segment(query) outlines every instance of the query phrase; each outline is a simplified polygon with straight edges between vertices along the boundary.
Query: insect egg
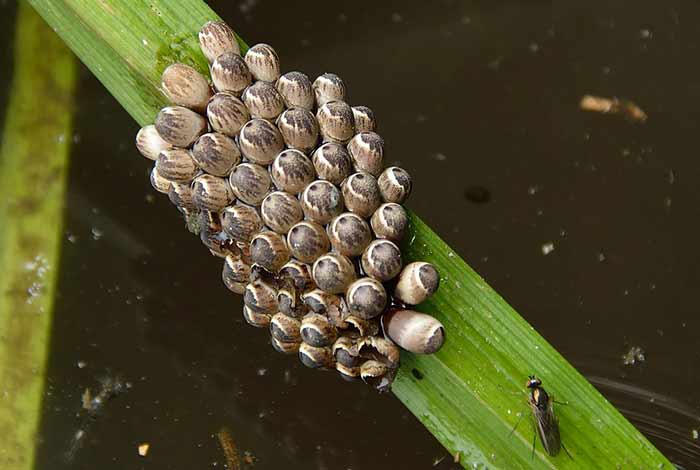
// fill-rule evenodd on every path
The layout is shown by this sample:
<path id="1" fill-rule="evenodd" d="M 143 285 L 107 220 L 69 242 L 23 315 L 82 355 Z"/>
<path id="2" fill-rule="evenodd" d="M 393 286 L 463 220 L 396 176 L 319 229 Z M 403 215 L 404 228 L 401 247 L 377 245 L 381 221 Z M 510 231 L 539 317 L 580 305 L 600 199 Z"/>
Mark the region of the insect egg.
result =
<path id="1" fill-rule="evenodd" d="M 381 204 L 381 198 L 379 188 L 376 180 L 371 174 L 365 173 L 355 173 L 347 178 L 342 184 L 341 188 L 346 208 L 364 218 L 370 217 Z"/>
<path id="2" fill-rule="evenodd" d="M 364 319 L 354 315 L 349 315 L 344 320 L 347 325 L 346 328 L 346 334 L 359 337 L 370 336 L 376 336 L 379 332 L 379 328 L 380 326 L 376 319 Z"/>
<path id="3" fill-rule="evenodd" d="M 272 47 L 263 43 L 252 46 L 245 55 L 245 62 L 253 76 L 257 80 L 268 82 L 275 82 L 280 76 L 280 63 L 278 55 Z"/>
<path id="4" fill-rule="evenodd" d="M 269 314 L 271 315 L 277 312 L 277 298 L 276 289 L 267 283 L 259 280 L 248 283 L 246 286 L 243 299 L 245 304 L 251 312 Z"/>
<path id="5" fill-rule="evenodd" d="M 367 360 L 362 365 L 360 369 L 360 377 L 365 383 L 375 388 L 380 392 L 384 392 L 389 391 L 394 378 L 395 370 L 389 367 L 385 364 L 379 361 L 373 360 Z"/>
<path id="6" fill-rule="evenodd" d="M 285 240 L 283 236 L 277 233 L 268 231 L 260 233 L 254 236 L 251 242 L 251 255 L 252 261 L 271 272 L 276 272 L 290 259 L 290 254 Z"/>
<path id="7" fill-rule="evenodd" d="M 336 369 L 343 380 L 348 381 L 356 381 L 359 376 L 360 378 L 361 372 L 361 367 L 349 367 L 336 361 Z"/>
<path id="8" fill-rule="evenodd" d="M 235 54 L 240 54 L 240 49 L 233 30 L 223 21 L 209 21 L 201 28 L 198 36 L 200 48 L 210 64 L 224 52 L 229 52 Z"/>
<path id="9" fill-rule="evenodd" d="M 404 267 L 400 274 L 399 279 L 395 288 L 394 294 L 397 299 L 409 305 L 417 305 L 424 301 L 437 290 L 440 280 L 439 274 L 433 265 L 425 262 L 413 262 Z"/>
<path id="10" fill-rule="evenodd" d="M 342 364 L 347 367 L 355 367 L 360 366 L 361 362 L 357 345 L 357 339 L 347 335 L 343 335 L 338 338 L 333 345 L 332 349 L 334 357 L 338 363 Z"/>
<path id="11" fill-rule="evenodd" d="M 279 274 L 281 279 L 285 279 L 287 278 L 291 280 L 295 288 L 300 290 L 302 294 L 313 287 L 313 282 L 311 274 L 311 269 L 309 265 L 303 262 L 296 260 L 291 260 L 281 268 Z"/>
<path id="12" fill-rule="evenodd" d="M 307 292 L 303 295 L 303 301 L 313 312 L 327 315 L 333 309 L 339 309 L 341 304 L 341 298 L 336 295 L 328 293 L 321 289 L 316 288 Z"/>
<path id="13" fill-rule="evenodd" d="M 266 196 L 261 205 L 261 214 L 264 222 L 270 229 L 282 234 L 286 234 L 293 225 L 302 220 L 303 214 L 299 201 L 293 196 L 283 191 L 275 191 Z"/>
<path id="14" fill-rule="evenodd" d="M 354 266 L 348 258 L 338 253 L 331 252 L 319 257 L 314 263 L 312 269 L 312 274 L 315 282 L 318 287 L 329 293 L 336 294 L 344 292 L 348 285 L 355 280 L 356 276 Z"/>
<path id="15" fill-rule="evenodd" d="M 365 106 L 353 106 L 352 109 L 354 117 L 356 130 L 357 133 L 366 132 L 371 132 L 375 131 L 376 127 L 376 123 L 375 116 L 372 110 Z"/>
<path id="16" fill-rule="evenodd" d="M 352 110 L 348 104 L 342 101 L 331 101 L 324 104 L 317 112 L 316 116 L 323 140 L 328 142 L 345 143 L 352 138 L 355 130 Z"/>
<path id="17" fill-rule="evenodd" d="M 305 263 L 312 263 L 320 256 L 329 250 L 330 244 L 327 236 L 323 228 L 319 224 L 309 221 L 302 221 L 293 226 L 287 234 L 287 242 L 291 253 L 293 257 Z"/>
<path id="18" fill-rule="evenodd" d="M 273 315 L 271 319 L 270 328 L 271 335 L 279 341 L 287 343 L 301 341 L 301 335 L 300 333 L 301 323 L 296 319 L 278 312 L 277 314 Z"/>
<path id="19" fill-rule="evenodd" d="M 391 341 L 385 338 L 377 336 L 366 336 L 358 339 L 358 349 L 360 356 L 371 359 L 379 360 L 391 368 L 395 368 L 398 367 L 400 359 L 400 351 L 396 345 Z"/>
<path id="20" fill-rule="evenodd" d="M 281 114 L 284 109 L 284 101 L 272 84 L 263 81 L 259 81 L 245 89 L 242 95 L 242 100 L 249 110 L 252 118 L 274 119 Z"/>
<path id="21" fill-rule="evenodd" d="M 301 152 L 294 149 L 288 149 L 279 153 L 272 164 L 270 171 L 273 181 L 278 189 L 285 191 L 291 194 L 296 194 L 302 191 L 307 185 L 313 181 L 315 177 L 315 173 L 313 165 L 309 159 Z"/>
<path id="22" fill-rule="evenodd" d="M 382 313 L 387 303 L 387 294 L 382 284 L 374 279 L 366 277 L 353 282 L 347 289 L 346 296 L 348 307 L 351 313 L 363 319 L 373 318 Z"/>
<path id="23" fill-rule="evenodd" d="M 408 226 L 408 217 L 405 210 L 401 205 L 394 203 L 384 203 L 374 213 L 371 218 L 371 227 L 375 234 L 379 238 L 384 238 L 398 243 L 403 237 Z"/>
<path id="24" fill-rule="evenodd" d="M 168 192 L 168 196 L 171 202 L 182 212 L 186 213 L 194 210 L 195 208 L 194 197 L 191 185 L 188 183 L 171 182 Z"/>
<path id="25" fill-rule="evenodd" d="M 382 323 L 385 333 L 397 344 L 402 348 L 408 351 L 418 354 L 431 354 L 440 349 L 444 341 L 445 335 L 443 325 L 436 319 L 429 315 L 409 310 L 397 310 L 385 314 L 382 318 Z"/>
<path id="26" fill-rule="evenodd" d="M 186 183 L 192 180 L 197 173 L 198 169 L 190 151 L 185 149 L 175 148 L 163 150 L 160 154 L 157 161 L 158 172 L 160 176 L 169 180 Z"/>
<path id="27" fill-rule="evenodd" d="M 237 204 L 226 208 L 222 211 L 222 228 L 226 234 L 234 240 L 238 242 L 248 243 L 256 233 L 262 229 L 263 225 L 262 220 L 257 210 L 249 206 L 241 204 Z"/>
<path id="28" fill-rule="evenodd" d="M 400 273 L 402 264 L 401 253 L 400 249 L 392 242 L 388 240 L 379 239 L 373 241 L 365 250 L 362 256 L 361 264 L 363 269 L 366 274 L 382 282 L 388 281 L 392 279 Z"/>
<path id="29" fill-rule="evenodd" d="M 334 362 L 331 347 L 315 347 L 306 343 L 302 343 L 299 347 L 299 358 L 304 365 L 311 368 L 329 368 L 334 366 Z"/>
<path id="30" fill-rule="evenodd" d="M 188 147 L 202 134 L 207 131 L 207 122 L 202 116 L 187 108 L 180 106 L 171 106 L 161 109 L 156 118 L 155 125 L 158 134 L 166 141 L 175 146 L 184 148 Z"/>
<path id="31" fill-rule="evenodd" d="M 271 343 L 274 349 L 279 352 L 285 354 L 294 354 L 298 353 L 299 347 L 301 345 L 301 341 L 297 342 L 282 342 L 273 336 L 271 336 Z"/>
<path id="32" fill-rule="evenodd" d="M 300 299 L 299 291 L 292 285 L 286 283 L 278 289 L 278 304 L 280 312 L 285 315 L 295 318 L 301 318 L 308 312 L 308 308 Z"/>
<path id="33" fill-rule="evenodd" d="M 378 179 L 378 183 L 382 198 L 386 202 L 391 202 L 400 204 L 404 202 L 410 193 L 412 188 L 412 183 L 410 175 L 403 169 L 399 167 L 390 167 L 382 172 Z"/>
<path id="34" fill-rule="evenodd" d="M 240 150 L 245 157 L 252 162 L 257 164 L 266 165 L 272 162 L 275 158 L 284 148 L 284 140 L 278 129 L 268 121 L 263 119 L 253 119 L 244 125 L 240 132 L 239 139 Z"/>
<path id="35" fill-rule="evenodd" d="M 339 189 L 329 182 L 324 180 L 316 180 L 308 185 L 302 193 L 301 198 L 302 208 L 304 213 L 307 218 L 320 224 L 326 224 L 334 217 L 342 212 L 343 208 L 343 197 Z"/>
<path id="36" fill-rule="evenodd" d="M 336 328 L 331 324 L 327 317 L 314 313 L 309 313 L 302 319 L 300 332 L 303 341 L 311 346 L 320 347 L 331 345 L 335 340 L 337 336 Z"/>
<path id="37" fill-rule="evenodd" d="M 209 174 L 203 174 L 194 179 L 192 187 L 194 198 L 194 202 L 200 209 L 217 212 L 229 205 L 234 199 L 231 189 L 226 180 Z"/>
<path id="38" fill-rule="evenodd" d="M 225 285 L 233 292 L 239 294 L 244 294 L 246 285 L 250 275 L 250 266 L 239 257 L 231 255 L 226 256 L 223 268 L 222 277 Z"/>
<path id="39" fill-rule="evenodd" d="M 232 94 L 227 92 L 219 92 L 212 97 L 207 106 L 207 116 L 212 128 L 216 131 L 231 137 L 235 137 L 246 122 L 250 121 L 250 115 L 249 111 L 243 102 L 238 98 Z"/>
<path id="40" fill-rule="evenodd" d="M 346 93 L 346 86 L 340 77 L 331 73 L 325 73 L 317 78 L 312 85 L 316 100 L 317 107 L 319 108 L 330 101 L 344 101 Z"/>
<path id="41" fill-rule="evenodd" d="M 314 149 L 319 137 L 319 130 L 317 121 L 313 114 L 308 110 L 301 108 L 291 108 L 283 112 L 278 119 L 277 125 L 288 147 L 297 149 L 303 152 L 308 152 Z"/>
<path id="42" fill-rule="evenodd" d="M 365 220 L 356 214 L 350 212 L 346 212 L 334 218 L 328 226 L 327 230 L 331 244 L 336 251 L 348 257 L 353 257 L 361 255 L 368 244 L 370 243 L 372 236 L 369 226 Z"/>
<path id="43" fill-rule="evenodd" d="M 344 179 L 352 173 L 353 168 L 350 156 L 344 146 L 336 143 L 325 143 L 316 150 L 313 154 L 313 164 L 317 173 L 319 178 L 326 180 L 336 185 L 341 184 Z"/>
<path id="44" fill-rule="evenodd" d="M 286 73 L 279 78 L 276 83 L 276 87 L 278 91 L 283 98 L 287 107 L 290 108 L 300 107 L 308 110 L 312 110 L 314 106 L 314 95 L 311 82 L 307 76 L 303 73 L 294 71 Z"/>
<path id="45" fill-rule="evenodd" d="M 236 166 L 229 177 L 229 183 L 235 196 L 240 200 L 248 204 L 255 206 L 260 205 L 270 190 L 271 180 L 268 171 L 262 166 L 250 163 L 243 163 Z"/>
<path id="46" fill-rule="evenodd" d="M 234 166 L 240 162 L 241 155 L 237 145 L 230 137 L 220 133 L 209 133 L 201 135 L 195 143 L 192 150 L 192 156 L 199 167 L 208 173 L 217 176 L 228 176 Z"/>
<path id="47" fill-rule="evenodd" d="M 153 188 L 157 191 L 163 193 L 168 194 L 171 185 L 171 181 L 161 176 L 156 165 L 155 164 L 150 174 L 150 181 Z"/>
<path id="48" fill-rule="evenodd" d="M 167 67 L 162 74 L 161 81 L 162 89 L 170 100 L 177 105 L 186 107 L 201 113 L 205 110 L 207 103 L 212 95 L 211 89 L 205 77 L 200 74 L 197 70 L 187 65 L 179 63 L 175 63 Z"/>
<path id="49" fill-rule="evenodd" d="M 173 147 L 170 143 L 164 140 L 158 133 L 154 125 L 147 125 L 139 130 L 136 137 L 136 147 L 142 155 L 151 160 L 157 160 L 160 151 L 172 149 Z"/>
<path id="50" fill-rule="evenodd" d="M 220 54 L 214 61 L 210 69 L 212 81 L 217 91 L 222 92 L 229 92 L 238 96 L 252 83 L 252 76 L 250 71 L 244 60 L 236 53 L 230 51 Z"/>
<path id="51" fill-rule="evenodd" d="M 246 305 L 244 305 L 243 310 L 243 316 L 246 322 L 252 326 L 260 328 L 268 327 L 270 323 L 271 315 L 266 313 L 259 313 L 252 310 Z"/>
<path id="52" fill-rule="evenodd" d="M 359 172 L 366 172 L 376 177 L 382 172 L 384 151 L 384 140 L 377 134 L 373 132 L 362 132 L 355 135 L 348 144 L 348 151 L 353 161 L 355 170 Z"/>

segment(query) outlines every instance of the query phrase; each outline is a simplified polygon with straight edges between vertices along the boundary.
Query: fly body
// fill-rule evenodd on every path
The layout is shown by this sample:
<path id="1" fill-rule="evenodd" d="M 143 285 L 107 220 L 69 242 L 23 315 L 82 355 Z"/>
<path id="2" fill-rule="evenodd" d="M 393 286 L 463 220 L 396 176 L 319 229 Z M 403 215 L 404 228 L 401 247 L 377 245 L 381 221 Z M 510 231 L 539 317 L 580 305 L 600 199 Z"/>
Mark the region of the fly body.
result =
<path id="1" fill-rule="evenodd" d="M 560 436 L 558 421 L 553 408 L 553 400 L 541 385 L 543 382 L 534 376 L 529 376 L 526 388 L 530 389 L 529 404 L 531 408 L 536 425 L 537 433 L 547 454 L 551 456 L 556 456 L 560 451 L 562 446 Z"/>

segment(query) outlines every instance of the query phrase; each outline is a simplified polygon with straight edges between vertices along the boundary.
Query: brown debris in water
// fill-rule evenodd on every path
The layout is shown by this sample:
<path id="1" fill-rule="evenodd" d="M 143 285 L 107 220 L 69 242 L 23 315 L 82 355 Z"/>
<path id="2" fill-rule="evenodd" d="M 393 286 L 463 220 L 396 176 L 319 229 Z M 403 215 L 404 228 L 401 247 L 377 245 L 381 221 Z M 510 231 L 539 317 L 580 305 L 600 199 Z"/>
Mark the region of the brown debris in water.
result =
<path id="1" fill-rule="evenodd" d="M 240 470 L 241 466 L 241 462 L 237 446 L 231 435 L 230 431 L 226 428 L 222 428 L 217 434 L 218 439 L 226 460 L 227 468 L 234 470 Z"/>
<path id="2" fill-rule="evenodd" d="M 645 351 L 641 347 L 637 346 L 633 346 L 622 356 L 623 364 L 626 365 L 633 365 L 637 363 L 641 363 L 645 361 Z"/>
<path id="3" fill-rule="evenodd" d="M 81 402 L 82 408 L 88 412 L 91 416 L 95 416 L 101 412 L 107 402 L 131 388 L 131 383 L 124 381 L 120 376 L 109 376 L 99 379 L 100 385 L 98 390 L 95 394 L 90 388 L 86 388 L 81 396 Z"/>
<path id="4" fill-rule="evenodd" d="M 148 453 L 150 446 L 150 444 L 148 443 L 143 443 L 138 446 L 138 452 L 139 456 L 144 457 L 146 457 Z"/>
<path id="5" fill-rule="evenodd" d="M 86 388 L 81 397 L 82 407 L 84 409 L 90 411 L 92 410 L 92 395 L 90 389 L 91 388 Z"/>
<path id="6" fill-rule="evenodd" d="M 581 100 L 579 105 L 582 110 L 596 112 L 606 114 L 620 114 L 630 121 L 644 123 L 647 119 L 647 114 L 637 105 L 631 101 L 614 98 L 607 98 L 590 95 L 584 95 Z"/>
<path id="7" fill-rule="evenodd" d="M 243 460 L 244 464 L 249 465 L 253 465 L 257 459 L 256 458 L 251 452 L 245 450 Z"/>
<path id="8" fill-rule="evenodd" d="M 99 387 L 91 388 L 85 388 L 83 392 L 80 396 L 81 404 L 81 408 L 85 411 L 82 418 L 80 428 L 71 436 L 68 450 L 64 454 L 64 458 L 66 462 L 72 462 L 77 452 L 81 449 L 84 444 L 86 436 L 91 425 L 100 415 L 108 402 L 114 398 L 130 389 L 132 385 L 118 376 L 106 376 L 99 379 Z"/>

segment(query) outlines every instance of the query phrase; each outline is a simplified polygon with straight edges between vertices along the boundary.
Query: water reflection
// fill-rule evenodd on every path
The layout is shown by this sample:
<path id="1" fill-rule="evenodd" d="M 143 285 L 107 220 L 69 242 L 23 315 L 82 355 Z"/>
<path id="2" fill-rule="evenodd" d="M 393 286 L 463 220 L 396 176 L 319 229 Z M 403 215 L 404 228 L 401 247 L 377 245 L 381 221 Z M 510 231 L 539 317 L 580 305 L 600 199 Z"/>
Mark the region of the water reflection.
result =
<path id="1" fill-rule="evenodd" d="M 610 378 L 595 376 L 587 376 L 588 380 L 596 386 L 604 395 L 610 399 L 625 416 L 633 422 L 637 428 L 664 448 L 669 449 L 680 463 L 677 468 L 700 468 L 700 442 L 698 438 L 698 430 L 700 426 L 700 413 L 689 405 L 678 399 L 658 393 L 648 389 Z"/>

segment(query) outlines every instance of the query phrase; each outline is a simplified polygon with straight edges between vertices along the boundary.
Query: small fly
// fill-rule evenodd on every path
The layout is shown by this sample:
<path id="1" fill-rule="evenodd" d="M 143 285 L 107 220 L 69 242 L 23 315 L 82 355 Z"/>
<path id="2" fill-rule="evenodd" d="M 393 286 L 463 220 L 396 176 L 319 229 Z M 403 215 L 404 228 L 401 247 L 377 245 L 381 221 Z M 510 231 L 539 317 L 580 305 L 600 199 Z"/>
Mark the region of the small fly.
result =
<path id="1" fill-rule="evenodd" d="M 526 386 L 530 391 L 528 402 L 530 406 L 536 426 L 537 433 L 533 437 L 533 442 L 532 453 L 534 458 L 536 442 L 536 435 L 538 435 L 547 454 L 551 456 L 556 456 L 560 451 L 562 447 L 569 457 L 572 458 L 568 451 L 561 442 L 558 420 L 554 412 L 553 405 L 555 401 L 545 390 L 542 386 L 542 381 L 533 375 L 528 377 Z M 511 433 L 515 431 L 520 421 L 517 422 Z"/>

